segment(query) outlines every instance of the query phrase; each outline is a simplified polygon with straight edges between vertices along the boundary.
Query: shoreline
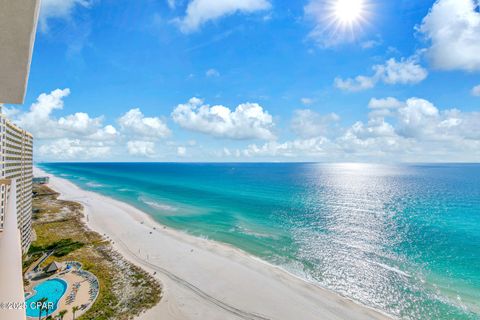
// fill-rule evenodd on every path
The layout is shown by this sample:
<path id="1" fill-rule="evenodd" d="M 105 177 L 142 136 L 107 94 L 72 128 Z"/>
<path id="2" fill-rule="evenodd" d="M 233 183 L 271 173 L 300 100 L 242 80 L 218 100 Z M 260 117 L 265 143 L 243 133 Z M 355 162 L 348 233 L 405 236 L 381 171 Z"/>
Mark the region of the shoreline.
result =
<path id="1" fill-rule="evenodd" d="M 163 284 L 163 296 L 160 303 L 137 318 L 147 320 L 160 318 L 169 319 L 335 319 L 390 319 L 387 315 L 332 292 L 291 273 L 281 268 L 232 246 L 211 240 L 196 237 L 160 224 L 147 214 L 128 204 L 93 192 L 84 190 L 68 180 L 55 176 L 35 167 L 34 174 L 50 176 L 49 186 L 60 193 L 60 199 L 75 201 L 83 205 L 85 212 L 86 225 L 111 240 L 114 248 L 118 251 L 129 261 L 151 273 Z"/>

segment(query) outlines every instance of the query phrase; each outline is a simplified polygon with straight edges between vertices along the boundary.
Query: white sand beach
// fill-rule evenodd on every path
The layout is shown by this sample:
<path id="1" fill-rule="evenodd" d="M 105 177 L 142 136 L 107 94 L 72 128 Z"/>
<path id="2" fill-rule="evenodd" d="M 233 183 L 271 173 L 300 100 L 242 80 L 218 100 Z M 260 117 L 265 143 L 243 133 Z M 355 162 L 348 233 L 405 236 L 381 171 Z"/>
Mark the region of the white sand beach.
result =
<path id="1" fill-rule="evenodd" d="M 51 176 L 49 186 L 61 194 L 60 199 L 76 201 L 84 205 L 88 226 L 99 233 L 109 237 L 114 243 L 114 247 L 132 262 L 155 275 L 163 284 L 163 297 L 158 305 L 138 318 L 147 320 L 190 319 L 215 320 L 238 319 L 304 320 L 323 319 L 388 319 L 384 315 L 296 277 L 281 269 L 264 262 L 232 247 L 212 241 L 191 236 L 156 223 L 145 213 L 129 205 L 93 192 L 85 191 L 68 181 L 45 173 L 36 167 L 34 174 Z"/>

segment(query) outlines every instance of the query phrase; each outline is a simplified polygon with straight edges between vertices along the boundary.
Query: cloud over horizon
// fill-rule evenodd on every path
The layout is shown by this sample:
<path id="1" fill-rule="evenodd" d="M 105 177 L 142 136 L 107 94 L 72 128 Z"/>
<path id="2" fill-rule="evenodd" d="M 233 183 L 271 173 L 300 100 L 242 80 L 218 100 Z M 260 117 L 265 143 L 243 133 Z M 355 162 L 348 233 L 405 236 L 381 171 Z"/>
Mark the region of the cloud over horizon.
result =
<path id="1" fill-rule="evenodd" d="M 248 157 L 257 157 L 270 158 L 279 156 L 288 158 L 313 159 L 328 161 L 403 161 L 407 162 L 416 161 L 434 162 L 443 161 L 478 161 L 480 157 L 480 112 L 463 112 L 456 108 L 441 110 L 428 100 L 413 97 L 403 101 L 390 97 L 383 99 L 371 98 L 369 105 L 368 122 L 358 121 L 350 126 L 344 127 L 338 130 L 336 135 L 328 136 L 329 132 L 320 130 L 316 131 L 307 130 L 313 134 L 307 135 L 299 131 L 296 139 L 283 142 L 268 142 L 262 145 L 252 144 L 243 150 L 243 154 Z M 309 111 L 307 119 L 317 118 L 322 120 L 314 122 L 325 126 L 332 125 L 339 120 L 335 117 L 322 116 Z M 306 124 L 304 128 L 310 127 Z"/>
<path id="2" fill-rule="evenodd" d="M 111 124 L 104 124 L 104 116 L 92 117 L 87 113 L 81 112 L 55 117 L 53 112 L 64 109 L 64 101 L 70 94 L 70 89 L 64 88 L 41 94 L 28 110 L 23 111 L 6 107 L 5 112 L 19 125 L 34 134 L 38 160 L 87 160 L 110 159 L 127 155 L 136 158 L 160 159 L 165 155 L 158 152 L 167 150 L 176 157 L 191 157 L 190 146 L 194 149 L 196 155 L 203 157 L 210 153 L 224 159 L 273 159 L 331 161 L 365 161 L 369 160 L 402 161 L 478 161 L 480 157 L 480 112 L 466 112 L 456 108 L 440 109 L 429 100 L 413 97 L 402 101 L 393 97 L 371 98 L 368 104 L 368 119 L 364 121 L 358 120 L 349 125 L 342 122 L 340 116 L 335 113 L 321 114 L 311 109 L 299 109 L 294 111 L 290 121 L 291 137 L 280 139 L 275 130 L 274 117 L 257 103 L 243 103 L 233 109 L 220 105 L 211 106 L 196 98 L 191 98 L 187 103 L 176 105 L 171 114 L 171 119 L 181 128 L 188 131 L 204 134 L 208 139 L 217 140 L 216 145 L 221 149 L 199 147 L 196 141 L 164 141 L 173 135 L 165 117 L 159 116 L 147 117 L 137 108 L 131 109 L 117 118 L 118 128 Z M 255 142 L 246 144 L 242 147 L 238 142 L 261 139 L 263 143 Z"/>
<path id="3" fill-rule="evenodd" d="M 173 111 L 171 115 L 174 121 L 183 128 L 192 131 L 207 134 L 219 138 L 236 139 L 240 140 L 253 139 L 270 140 L 275 139 L 275 135 L 273 131 L 274 124 L 272 116 L 258 104 L 254 103 L 245 103 L 239 105 L 233 110 L 221 105 L 211 106 L 204 104 L 203 100 L 194 97 L 184 104 L 179 104 Z"/>

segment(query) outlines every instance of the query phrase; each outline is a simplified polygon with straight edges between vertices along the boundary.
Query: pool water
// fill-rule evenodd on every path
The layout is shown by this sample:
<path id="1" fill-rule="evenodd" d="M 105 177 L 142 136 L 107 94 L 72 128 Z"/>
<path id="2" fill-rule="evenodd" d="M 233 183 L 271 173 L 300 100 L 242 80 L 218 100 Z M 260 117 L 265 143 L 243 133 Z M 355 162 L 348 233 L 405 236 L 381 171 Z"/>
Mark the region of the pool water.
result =
<path id="1" fill-rule="evenodd" d="M 65 293 L 67 289 L 67 284 L 64 280 L 58 279 L 51 279 L 43 282 L 34 287 L 35 294 L 26 301 L 27 316 L 37 318 L 40 312 L 40 306 L 36 303 L 43 298 L 47 298 L 49 300 L 44 304 L 44 308 L 48 306 L 49 310 L 47 315 L 47 310 L 42 310 L 42 317 L 49 315 L 56 311 L 59 301 Z"/>

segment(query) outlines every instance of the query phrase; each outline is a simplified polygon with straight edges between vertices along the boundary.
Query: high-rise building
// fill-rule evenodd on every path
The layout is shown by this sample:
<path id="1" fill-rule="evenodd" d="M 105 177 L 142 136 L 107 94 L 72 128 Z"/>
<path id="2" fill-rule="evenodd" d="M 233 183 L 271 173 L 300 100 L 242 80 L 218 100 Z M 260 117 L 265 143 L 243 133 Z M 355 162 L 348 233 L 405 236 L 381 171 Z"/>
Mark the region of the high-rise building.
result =
<path id="1" fill-rule="evenodd" d="M 2 114 L 0 114 L 0 179 L 16 180 L 16 200 L 17 222 L 20 231 L 22 251 L 26 252 L 30 246 L 32 231 L 32 180 L 33 176 L 32 167 L 33 138 L 31 134 L 13 124 Z M 6 199 L 11 187 L 3 184 L 0 188 L 1 197 L 0 208 L 0 230 L 3 229 L 4 218 L 6 210 Z"/>

